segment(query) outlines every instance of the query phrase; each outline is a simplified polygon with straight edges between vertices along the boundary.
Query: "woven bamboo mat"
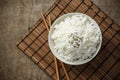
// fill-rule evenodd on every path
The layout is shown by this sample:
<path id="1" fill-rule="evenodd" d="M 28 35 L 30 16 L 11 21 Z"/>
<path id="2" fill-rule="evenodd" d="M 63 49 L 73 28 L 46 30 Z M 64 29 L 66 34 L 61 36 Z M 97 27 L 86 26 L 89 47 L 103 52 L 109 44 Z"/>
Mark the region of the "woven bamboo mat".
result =
<path id="1" fill-rule="evenodd" d="M 44 15 L 45 15 L 46 20 L 48 20 L 48 15 L 50 15 L 52 19 L 52 22 L 57 18 L 62 15 L 71 12 L 79 12 L 84 13 L 92 17 L 99 25 L 102 32 L 103 37 L 103 41 L 101 49 L 97 56 L 91 61 L 88 63 L 83 65 L 77 66 L 73 66 L 65 64 L 65 65 L 67 68 L 67 72 L 69 73 L 71 80 L 88 80 L 86 79 L 93 80 L 101 80 L 99 79 L 107 80 L 120 79 L 120 37 L 120 26 L 117 24 L 94 4 L 94 3 L 88 0 L 57 0 L 53 5 Z M 47 40 L 48 33 L 44 26 L 44 23 L 42 19 L 40 19 L 30 30 L 26 36 L 25 36 L 18 42 L 17 47 L 25 54 L 37 65 L 49 75 L 52 79 L 56 79 L 56 74 L 54 64 L 53 56 L 49 48 Z M 59 63 L 60 79 L 65 80 L 65 76 L 62 69 L 60 64 Z"/>

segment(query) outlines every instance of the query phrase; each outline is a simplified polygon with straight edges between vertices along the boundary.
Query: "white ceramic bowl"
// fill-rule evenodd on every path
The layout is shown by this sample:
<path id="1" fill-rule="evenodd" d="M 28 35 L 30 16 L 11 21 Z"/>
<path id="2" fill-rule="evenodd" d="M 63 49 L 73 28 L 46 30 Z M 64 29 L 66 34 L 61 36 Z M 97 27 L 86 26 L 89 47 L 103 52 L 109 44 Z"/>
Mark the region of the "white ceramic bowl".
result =
<path id="1" fill-rule="evenodd" d="M 51 38 L 51 34 L 52 36 L 54 29 L 53 31 L 53 27 L 57 24 L 58 24 L 62 21 L 67 17 L 70 16 L 78 14 L 76 15 L 80 14 L 78 15 L 83 15 L 87 17 L 97 25 L 98 28 L 99 26 L 98 25 L 92 18 L 85 14 L 81 13 L 73 12 L 75 13 L 69 13 L 62 16 L 55 20 L 51 27 L 50 32 L 49 30 L 48 41 L 49 45 L 52 52 L 56 58 L 63 62 L 67 64 L 74 65 L 80 65 L 86 63 L 90 61 L 96 56 L 100 49 L 102 41 L 102 33 L 101 36 L 100 45 L 99 43 L 98 47 L 96 51 L 96 54 L 95 52 L 93 56 L 92 57 L 92 58 L 82 61 L 78 62 L 71 62 L 67 61 L 63 58 L 55 51 L 54 47 L 54 43 L 52 39 Z"/>

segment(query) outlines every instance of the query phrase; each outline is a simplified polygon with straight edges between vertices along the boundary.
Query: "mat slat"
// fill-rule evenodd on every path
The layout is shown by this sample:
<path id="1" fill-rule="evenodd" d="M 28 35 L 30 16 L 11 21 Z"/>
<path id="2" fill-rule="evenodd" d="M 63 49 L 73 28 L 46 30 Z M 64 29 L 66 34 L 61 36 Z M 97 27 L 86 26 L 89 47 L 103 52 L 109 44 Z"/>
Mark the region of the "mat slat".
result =
<path id="1" fill-rule="evenodd" d="M 61 16 L 64 14 L 72 12 L 79 12 L 84 13 L 92 17 L 98 24 L 99 25 L 102 32 L 103 37 L 103 41 L 101 49 L 98 54 L 93 60 L 86 64 L 77 66 L 73 66 L 65 64 L 67 71 L 70 76 L 71 80 L 87 80 L 85 79 L 94 80 L 100 80 L 100 79 L 104 80 L 108 80 L 119 79 L 120 77 L 120 67 L 119 69 L 120 63 L 120 26 L 117 24 L 98 7 L 92 2 L 89 0 L 57 0 L 48 11 L 44 14 L 47 21 L 48 21 L 48 14 L 49 16 L 50 14 L 52 23 L 60 16 Z M 29 33 L 20 40 L 17 45 L 20 50 L 25 54 L 37 65 L 44 71 L 53 79 L 56 80 L 56 75 L 54 63 L 53 55 L 49 48 L 47 40 L 48 33 L 44 26 L 44 24 L 42 18 L 31 28 L 30 27 Z M 65 80 L 66 79 L 60 64 L 59 62 L 60 78 L 61 80 Z"/>

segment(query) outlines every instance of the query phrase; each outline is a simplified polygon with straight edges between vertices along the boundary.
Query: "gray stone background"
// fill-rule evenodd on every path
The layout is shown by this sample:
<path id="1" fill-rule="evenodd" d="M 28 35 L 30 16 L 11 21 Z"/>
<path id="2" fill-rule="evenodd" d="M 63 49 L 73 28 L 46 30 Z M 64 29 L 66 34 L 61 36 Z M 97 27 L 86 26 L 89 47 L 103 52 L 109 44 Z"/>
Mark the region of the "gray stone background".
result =
<path id="1" fill-rule="evenodd" d="M 19 50 L 17 49 L 16 44 L 16 43 L 20 38 L 23 35 L 28 31 L 28 28 L 32 26 L 40 17 L 40 15 L 41 11 L 45 12 L 53 3 L 56 0 L 0 0 L 0 80 L 50 80 L 50 78 L 41 70 L 27 57 Z M 95 3 L 117 23 L 120 24 L 120 0 L 91 0 Z"/>

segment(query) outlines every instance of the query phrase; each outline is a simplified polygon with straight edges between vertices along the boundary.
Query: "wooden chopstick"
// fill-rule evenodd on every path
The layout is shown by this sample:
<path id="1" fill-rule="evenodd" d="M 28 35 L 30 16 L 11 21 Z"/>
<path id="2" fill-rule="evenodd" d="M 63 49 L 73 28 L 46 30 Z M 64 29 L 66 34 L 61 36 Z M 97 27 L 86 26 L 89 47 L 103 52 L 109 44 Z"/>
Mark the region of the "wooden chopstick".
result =
<path id="1" fill-rule="evenodd" d="M 45 19 L 44 15 L 41 13 L 43 20 L 45 24 L 45 26 L 47 30 L 48 32 L 49 30 L 49 28 Z"/>
<path id="2" fill-rule="evenodd" d="M 58 68 L 58 63 L 56 57 L 54 56 L 55 65 L 56 71 L 57 80 L 60 80 Z"/>
<path id="3" fill-rule="evenodd" d="M 69 76 L 67 72 L 63 62 L 60 61 L 61 65 L 66 76 L 67 80 L 70 80 Z M 51 27 L 51 19 L 49 14 L 48 18 L 49 16 L 48 20 L 49 18 L 49 24 Z"/>
<path id="4" fill-rule="evenodd" d="M 69 76 L 67 72 L 63 62 L 60 61 L 61 65 L 66 76 L 67 80 L 70 80 Z M 58 80 L 60 79 L 59 76 L 58 68 L 57 61 L 56 57 L 54 55 L 55 67 L 56 67 L 57 79 Z M 43 18 L 43 20 L 48 31 L 49 31 L 49 28 L 45 19 L 45 18 L 42 13 L 41 14 Z M 51 26 L 51 19 L 49 14 L 49 26 Z"/>
<path id="5" fill-rule="evenodd" d="M 60 80 L 58 68 L 58 65 L 56 57 L 54 55 L 55 67 L 57 79 L 58 80 Z M 45 24 L 46 29 L 47 27 L 47 29 L 49 33 L 49 28 L 45 19 L 45 18 L 42 13 L 41 13 L 43 20 Z M 51 25 L 51 22 L 48 23 Z M 49 18 L 49 20 L 50 20 L 50 19 Z"/>
<path id="6" fill-rule="evenodd" d="M 58 78 L 58 80 L 60 79 L 59 76 L 58 65 L 56 57 L 54 56 L 55 63 L 57 76 Z M 49 18 L 48 17 L 49 21 L 48 20 L 49 23 L 50 28 L 51 26 L 51 20 L 50 15 L 48 16 Z"/>
<path id="7" fill-rule="evenodd" d="M 70 80 L 70 78 L 68 74 L 64 65 L 65 64 L 60 61 L 61 63 L 61 65 L 66 76 L 67 80 Z"/>

